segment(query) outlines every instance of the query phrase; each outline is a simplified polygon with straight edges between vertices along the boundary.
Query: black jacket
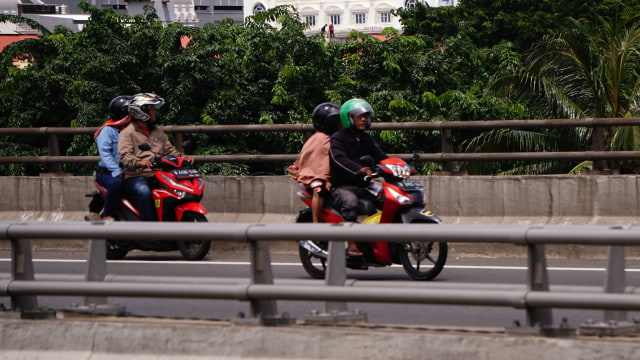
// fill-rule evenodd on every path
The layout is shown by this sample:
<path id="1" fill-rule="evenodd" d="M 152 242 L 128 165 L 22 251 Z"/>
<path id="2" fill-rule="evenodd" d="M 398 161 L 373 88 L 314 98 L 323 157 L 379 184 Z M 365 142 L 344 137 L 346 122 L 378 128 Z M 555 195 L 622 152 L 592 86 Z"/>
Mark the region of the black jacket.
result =
<path id="1" fill-rule="evenodd" d="M 363 175 L 358 171 L 365 166 L 358 161 L 362 156 L 369 155 L 373 157 L 376 163 L 388 157 L 375 143 L 372 137 L 368 134 L 364 132 L 359 132 L 360 138 L 358 139 L 350 129 L 344 129 L 333 134 L 330 139 L 330 166 L 331 182 L 334 186 L 343 185 L 365 186 L 367 184 L 363 180 Z"/>

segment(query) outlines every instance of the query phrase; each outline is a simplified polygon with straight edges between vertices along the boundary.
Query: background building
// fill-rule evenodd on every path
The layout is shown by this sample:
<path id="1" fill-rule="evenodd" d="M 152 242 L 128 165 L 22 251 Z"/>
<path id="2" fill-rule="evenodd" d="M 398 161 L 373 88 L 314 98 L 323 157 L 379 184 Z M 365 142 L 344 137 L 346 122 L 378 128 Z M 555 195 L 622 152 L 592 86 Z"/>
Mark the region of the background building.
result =
<path id="1" fill-rule="evenodd" d="M 180 23 L 186 26 L 202 26 L 207 23 L 219 23 L 222 19 L 231 18 L 237 24 L 244 24 L 244 17 L 281 5 L 293 5 L 298 11 L 302 20 L 309 24 L 308 34 L 317 33 L 324 24 L 334 23 L 336 36 L 344 36 L 354 29 L 369 34 L 379 34 L 382 29 L 389 27 L 401 30 L 399 19 L 391 14 L 391 10 L 399 8 L 408 8 L 423 0 L 250 0 L 86 0 L 96 8 L 112 8 L 115 12 L 132 15 L 142 14 L 144 5 L 154 6 L 162 23 Z M 0 0 L 0 13 L 18 15 L 33 19 L 51 30 L 57 25 L 62 25 L 74 31 L 79 31 L 89 18 L 77 5 L 81 0 Z M 426 0 L 430 7 L 455 5 L 458 0 Z"/>
<path id="2" fill-rule="evenodd" d="M 444 6 L 454 6 L 458 0 L 331 0 L 244 0 L 244 17 L 250 16 L 258 12 L 281 5 L 293 5 L 298 11 L 302 20 L 309 24 L 308 34 L 318 33 L 324 25 L 333 23 L 336 37 L 344 37 L 352 30 L 357 30 L 367 34 L 380 34 L 383 28 L 391 27 L 401 31 L 402 29 L 398 17 L 392 15 L 390 10 L 414 7 L 417 2 L 425 2 L 431 7 Z"/>

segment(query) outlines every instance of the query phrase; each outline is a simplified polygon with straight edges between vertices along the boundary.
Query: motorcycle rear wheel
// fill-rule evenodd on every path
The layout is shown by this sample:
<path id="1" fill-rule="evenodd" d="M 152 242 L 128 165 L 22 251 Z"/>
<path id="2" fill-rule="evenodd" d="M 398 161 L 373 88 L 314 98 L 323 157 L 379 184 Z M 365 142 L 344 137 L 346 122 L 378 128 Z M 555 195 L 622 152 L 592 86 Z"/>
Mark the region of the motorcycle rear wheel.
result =
<path id="1" fill-rule="evenodd" d="M 327 269 L 326 259 L 321 258 L 299 245 L 299 257 L 305 271 L 314 279 L 324 279 L 326 274 L 326 267 Z M 313 223 L 310 210 L 308 213 L 301 213 L 296 220 L 297 223 Z M 314 244 L 326 251 L 328 248 L 328 242 L 324 241 L 313 241 Z"/>
<path id="2" fill-rule="evenodd" d="M 106 258 L 109 260 L 120 260 L 124 258 L 129 251 L 129 249 L 121 246 L 118 240 L 112 240 L 106 239 Z"/>
<path id="3" fill-rule="evenodd" d="M 446 261 L 448 250 L 448 244 L 443 242 L 407 242 L 402 245 L 402 250 L 400 253 L 401 262 L 406 273 L 414 280 L 425 281 L 434 279 L 443 269 Z"/>
<path id="4" fill-rule="evenodd" d="M 184 259 L 189 260 L 200 260 L 205 257 L 208 253 L 210 249 L 211 243 L 210 241 L 178 241 L 177 244 L 180 252 Z M 208 222 L 206 216 L 202 214 L 193 212 L 185 212 L 182 217 L 181 222 Z"/>

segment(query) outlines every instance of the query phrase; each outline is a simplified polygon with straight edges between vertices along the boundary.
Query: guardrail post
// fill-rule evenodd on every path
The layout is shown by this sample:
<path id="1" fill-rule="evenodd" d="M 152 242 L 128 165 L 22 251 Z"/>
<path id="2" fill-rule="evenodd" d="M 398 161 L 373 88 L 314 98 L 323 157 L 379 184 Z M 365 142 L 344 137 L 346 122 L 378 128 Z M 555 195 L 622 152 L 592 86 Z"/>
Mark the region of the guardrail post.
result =
<path id="1" fill-rule="evenodd" d="M 604 292 L 609 293 L 623 293 L 626 285 L 625 264 L 625 251 L 623 246 L 607 246 L 607 262 L 606 275 L 604 287 Z M 627 311 L 609 310 L 604 310 L 604 322 L 617 321 L 626 321 L 627 315 Z"/>
<path id="2" fill-rule="evenodd" d="M 253 284 L 266 284 L 273 285 L 274 283 L 268 243 L 265 241 L 250 241 L 251 253 L 251 269 L 250 282 Z M 257 321 L 264 325 L 289 324 L 296 319 L 289 318 L 288 314 L 278 315 L 277 304 L 275 300 L 259 300 L 251 299 L 250 302 L 252 320 Z"/>
<path id="3" fill-rule="evenodd" d="M 30 240 L 28 239 L 12 239 L 12 263 L 11 267 L 12 275 L 12 280 L 21 280 L 31 281 L 35 280 Z M 11 296 L 11 304 L 12 310 L 20 312 L 22 318 L 39 318 L 48 316 L 51 313 L 42 311 L 38 306 L 37 296 L 33 295 L 21 295 L 19 296 Z"/>
<path id="4" fill-rule="evenodd" d="M 325 323 L 365 321 L 367 320 L 366 314 L 358 310 L 351 312 L 348 311 L 347 302 L 341 301 L 325 301 L 324 313 L 311 312 L 313 313 L 304 320 L 311 323 Z M 345 286 L 346 280 L 346 268 L 345 245 L 345 241 L 329 241 L 328 251 L 327 268 L 324 282 L 326 286 Z"/>
<path id="5" fill-rule="evenodd" d="M 53 134 L 48 134 L 48 152 L 49 156 L 60 156 L 59 145 L 57 135 Z M 58 163 L 49 164 L 49 171 L 53 173 L 62 173 L 62 164 Z"/>
<path id="6" fill-rule="evenodd" d="M 549 291 L 549 285 L 547 268 L 545 252 L 545 248 L 543 244 L 530 244 L 528 247 L 528 291 Z M 542 308 L 535 308 L 527 306 L 526 310 L 527 314 L 527 327 L 536 327 L 541 330 L 552 327 L 553 321 L 552 309 Z"/>
<path id="7" fill-rule="evenodd" d="M 447 154 L 454 153 L 454 149 L 453 144 L 451 129 L 445 129 L 440 133 L 442 133 L 441 138 L 441 148 L 443 154 Z M 443 161 L 442 166 L 442 171 L 446 173 L 449 172 L 456 172 L 457 170 L 456 161 Z"/>
<path id="8" fill-rule="evenodd" d="M 327 269 L 325 279 L 325 286 L 344 286 L 346 281 L 346 271 L 345 246 L 345 241 L 333 241 L 329 243 L 328 254 Z M 342 301 L 326 301 L 324 309 L 325 313 L 329 314 L 334 313 L 340 313 L 347 312 L 347 303 Z"/>
<path id="9" fill-rule="evenodd" d="M 88 260 L 85 275 L 85 281 L 104 281 L 106 274 L 106 240 L 98 240 L 90 239 L 88 247 Z M 91 304 L 100 305 L 108 303 L 106 297 L 98 296 L 88 296 L 84 298 L 84 305 L 88 306 Z"/>
<path id="10" fill-rule="evenodd" d="M 592 133 L 592 151 L 605 151 L 604 142 L 604 131 L 603 127 L 599 126 L 594 126 Z M 597 173 L 604 173 L 607 169 L 607 164 L 606 160 L 593 160 L 593 171 Z"/>
<path id="11" fill-rule="evenodd" d="M 85 281 L 89 282 L 94 281 L 103 282 L 107 273 L 106 254 L 106 240 L 102 239 L 89 239 L 87 265 L 85 273 Z M 117 315 L 126 313 L 126 308 L 119 305 L 111 305 L 107 304 L 107 297 L 101 296 L 86 296 L 82 306 L 72 305 L 67 311 L 84 313 L 99 314 L 108 314 Z"/>
<path id="12" fill-rule="evenodd" d="M 640 328 L 637 323 L 627 321 L 627 312 L 619 310 L 604 310 L 602 322 L 597 323 L 592 320 L 588 321 L 580 326 L 580 333 L 587 335 L 616 335 L 627 332 L 632 332 L 636 331 Z M 604 293 L 624 293 L 626 285 L 625 262 L 625 250 L 623 246 L 607 246 L 607 263 L 604 287 Z"/>

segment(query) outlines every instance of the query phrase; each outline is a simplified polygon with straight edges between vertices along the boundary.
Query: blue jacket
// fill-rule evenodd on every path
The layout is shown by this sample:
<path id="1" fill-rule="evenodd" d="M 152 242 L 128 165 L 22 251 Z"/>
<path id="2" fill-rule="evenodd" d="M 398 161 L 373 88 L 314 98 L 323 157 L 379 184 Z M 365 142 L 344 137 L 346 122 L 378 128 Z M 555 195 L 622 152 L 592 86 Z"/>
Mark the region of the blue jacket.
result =
<path id="1" fill-rule="evenodd" d="M 96 140 L 97 145 L 100 158 L 99 166 L 103 167 L 109 170 L 114 178 L 123 173 L 123 169 L 119 166 L 120 160 L 118 150 L 118 142 L 119 134 L 118 130 L 111 126 L 105 126 L 100 132 Z"/>
<path id="2" fill-rule="evenodd" d="M 365 166 L 358 161 L 362 156 L 369 155 L 373 157 L 376 163 L 388 157 L 375 143 L 372 137 L 368 134 L 364 132 L 359 132 L 360 138 L 358 139 L 355 133 L 349 129 L 344 129 L 333 134 L 330 139 L 330 166 L 331 182 L 334 186 L 343 185 L 365 186 L 366 184 L 363 179 L 363 175 L 358 171 Z"/>

